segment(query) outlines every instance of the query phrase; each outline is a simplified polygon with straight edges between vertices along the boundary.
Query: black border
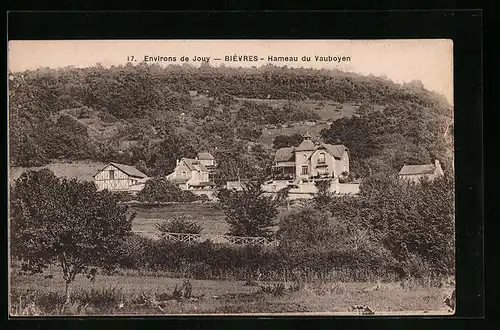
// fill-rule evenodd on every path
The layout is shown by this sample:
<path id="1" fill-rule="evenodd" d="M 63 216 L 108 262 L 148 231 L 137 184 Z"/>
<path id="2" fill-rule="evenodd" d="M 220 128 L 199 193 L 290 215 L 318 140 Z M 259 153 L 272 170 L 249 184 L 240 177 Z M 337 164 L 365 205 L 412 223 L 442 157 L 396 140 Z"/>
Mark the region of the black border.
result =
<path id="1" fill-rule="evenodd" d="M 480 318 L 485 314 L 484 295 L 483 228 L 483 202 L 482 81 L 482 12 L 477 10 L 427 11 L 275 11 L 245 12 L 241 11 L 223 12 L 97 12 L 93 11 L 79 12 L 63 11 L 47 12 L 8 12 L 8 39 L 191 39 L 348 39 L 407 38 L 437 38 L 454 39 L 455 131 L 456 164 L 457 274 L 457 314 L 451 317 L 454 323 L 459 319 Z M 423 327 L 427 319 L 436 320 L 440 317 L 419 318 L 405 317 L 405 327 Z M 305 317 L 281 319 L 281 326 L 304 326 Z M 333 325 L 331 318 L 315 317 L 314 325 L 325 326 Z M 335 324 L 342 324 L 346 321 L 355 323 L 360 326 L 359 320 L 345 317 L 335 317 Z M 8 325 L 33 325 L 38 321 L 25 321 L 17 318 Z M 188 322 L 186 318 L 175 317 L 161 318 L 152 317 L 153 324 L 167 319 Z M 375 317 L 367 323 L 371 326 L 386 323 L 387 318 Z M 82 323 L 71 322 L 71 328 L 77 325 L 92 326 L 97 318 Z M 124 321 L 113 317 L 113 325 L 122 325 Z M 206 317 L 188 319 L 215 320 L 220 318 Z M 230 317 L 231 320 L 254 319 L 247 317 Z M 59 326 L 70 325 L 67 321 L 56 321 Z M 48 326 L 57 327 L 54 319 L 50 319 Z"/>

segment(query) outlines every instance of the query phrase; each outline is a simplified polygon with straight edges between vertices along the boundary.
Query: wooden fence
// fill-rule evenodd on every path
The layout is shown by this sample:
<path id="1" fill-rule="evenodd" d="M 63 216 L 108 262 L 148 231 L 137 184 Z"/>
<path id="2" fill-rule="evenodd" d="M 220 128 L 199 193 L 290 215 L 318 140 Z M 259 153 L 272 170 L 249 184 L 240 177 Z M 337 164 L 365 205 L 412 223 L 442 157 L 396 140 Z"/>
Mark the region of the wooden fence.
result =
<path id="1" fill-rule="evenodd" d="M 237 236 L 209 234 L 199 234 L 177 233 L 163 233 L 154 235 L 153 233 L 140 231 L 142 232 L 135 232 L 140 235 L 149 237 L 150 238 L 163 239 L 180 242 L 201 242 L 209 240 L 215 243 L 229 244 L 234 245 L 255 245 L 276 246 L 280 245 L 278 240 L 273 240 L 263 237 L 249 237 Z"/>

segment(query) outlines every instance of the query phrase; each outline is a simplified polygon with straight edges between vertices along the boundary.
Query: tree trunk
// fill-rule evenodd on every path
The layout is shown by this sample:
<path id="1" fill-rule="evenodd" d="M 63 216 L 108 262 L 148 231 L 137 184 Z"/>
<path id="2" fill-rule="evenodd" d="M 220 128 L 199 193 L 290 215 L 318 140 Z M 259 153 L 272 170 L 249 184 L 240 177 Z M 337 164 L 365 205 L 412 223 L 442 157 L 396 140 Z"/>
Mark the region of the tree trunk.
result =
<path id="1" fill-rule="evenodd" d="M 68 305 L 70 302 L 70 293 L 69 286 L 70 282 L 66 281 L 65 282 L 65 305 Z"/>

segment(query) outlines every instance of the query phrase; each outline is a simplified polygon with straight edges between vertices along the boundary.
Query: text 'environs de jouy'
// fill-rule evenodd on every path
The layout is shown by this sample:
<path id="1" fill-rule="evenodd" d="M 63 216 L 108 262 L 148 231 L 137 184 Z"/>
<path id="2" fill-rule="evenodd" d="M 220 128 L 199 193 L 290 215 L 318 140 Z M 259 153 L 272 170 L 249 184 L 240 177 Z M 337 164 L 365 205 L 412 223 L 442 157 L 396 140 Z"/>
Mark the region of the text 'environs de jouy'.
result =
<path id="1" fill-rule="evenodd" d="M 219 57 L 203 56 L 199 55 L 191 56 L 174 56 L 152 55 L 143 55 L 143 61 L 146 62 L 203 62 L 207 62 L 211 61 L 216 62 L 288 62 L 351 62 L 351 56 L 347 56 L 338 54 L 340 55 L 315 55 L 311 56 L 307 55 L 301 56 L 282 56 L 268 55 L 263 57 L 255 55 L 226 55 Z M 134 56 L 128 56 L 127 61 L 136 61 Z"/>

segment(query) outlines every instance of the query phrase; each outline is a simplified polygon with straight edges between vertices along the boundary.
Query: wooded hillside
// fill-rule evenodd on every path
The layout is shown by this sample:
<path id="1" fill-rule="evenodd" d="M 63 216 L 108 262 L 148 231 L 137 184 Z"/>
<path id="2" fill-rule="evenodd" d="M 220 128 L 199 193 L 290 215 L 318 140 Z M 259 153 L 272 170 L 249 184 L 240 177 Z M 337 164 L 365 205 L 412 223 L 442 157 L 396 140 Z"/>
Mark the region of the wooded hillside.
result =
<path id="1" fill-rule="evenodd" d="M 46 164 L 54 160 L 77 160 L 114 161 L 134 165 L 151 175 L 162 175 L 174 169 L 176 158 L 193 156 L 199 151 L 211 151 L 220 164 L 219 180 L 230 179 L 238 175 L 247 177 L 264 175 L 269 168 L 273 152 L 270 145 L 257 144 L 265 125 L 277 125 L 322 120 L 319 111 L 301 106 L 301 100 L 315 100 L 320 110 L 322 102 L 359 103 L 356 116 L 337 119 L 321 136 L 325 142 L 345 144 L 351 151 L 352 170 L 361 175 L 367 175 L 374 171 L 394 171 L 404 164 L 429 163 L 437 156 L 446 167 L 451 158 L 452 108 L 442 96 L 424 89 L 420 82 L 399 85 L 389 80 L 372 76 L 364 76 L 339 71 L 283 68 L 270 65 L 258 68 L 214 68 L 206 65 L 200 68 L 172 65 L 167 67 L 140 64 L 106 68 L 99 66 L 86 68 L 40 69 L 18 73 L 11 73 L 9 79 L 10 158 L 11 166 L 36 166 Z M 278 106 L 263 102 L 255 102 L 250 99 L 287 99 Z M 190 97 L 189 90 L 195 90 L 202 96 Z"/>

